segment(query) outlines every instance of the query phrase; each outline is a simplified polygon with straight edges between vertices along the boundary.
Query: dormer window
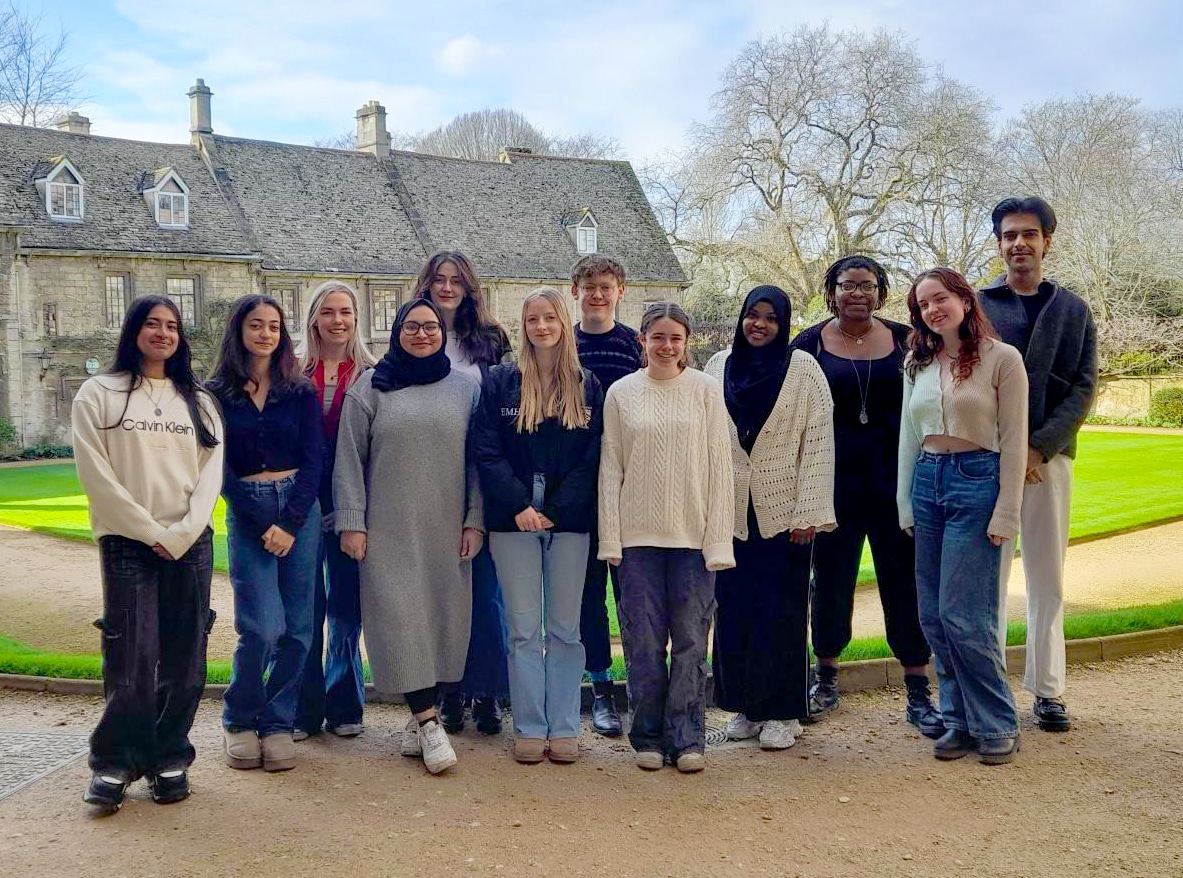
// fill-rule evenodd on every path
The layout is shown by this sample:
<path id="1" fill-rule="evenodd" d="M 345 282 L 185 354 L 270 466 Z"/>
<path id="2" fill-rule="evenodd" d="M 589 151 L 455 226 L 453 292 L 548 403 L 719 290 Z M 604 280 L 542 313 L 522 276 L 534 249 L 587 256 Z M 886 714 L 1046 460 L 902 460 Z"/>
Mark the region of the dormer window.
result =
<path id="1" fill-rule="evenodd" d="M 578 253 L 582 255 L 598 252 L 598 225 L 590 209 L 579 222 L 576 228 L 576 244 Z"/>
<path id="2" fill-rule="evenodd" d="M 61 159 L 39 184 L 44 187 L 45 207 L 50 219 L 61 222 L 81 222 L 84 217 L 84 182 L 78 170 L 66 159 Z"/>
<path id="3" fill-rule="evenodd" d="M 163 228 L 172 229 L 188 229 L 188 188 L 177 174 L 170 168 L 159 169 L 147 182 L 151 185 L 144 187 L 144 196 L 153 210 L 156 223 Z"/>

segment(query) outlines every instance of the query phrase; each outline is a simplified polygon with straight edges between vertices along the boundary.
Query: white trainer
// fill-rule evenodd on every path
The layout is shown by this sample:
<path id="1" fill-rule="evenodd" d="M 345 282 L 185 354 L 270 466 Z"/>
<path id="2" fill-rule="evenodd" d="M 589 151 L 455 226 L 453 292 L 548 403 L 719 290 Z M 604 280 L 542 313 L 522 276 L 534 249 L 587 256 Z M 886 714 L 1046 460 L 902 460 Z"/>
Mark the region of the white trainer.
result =
<path id="1" fill-rule="evenodd" d="M 347 738 L 359 736 L 364 732 L 364 727 L 362 723 L 344 723 L 336 726 L 326 727 L 328 732 L 338 737 Z"/>
<path id="2" fill-rule="evenodd" d="M 725 731 L 726 737 L 730 740 L 737 741 L 750 739 L 760 735 L 764 723 L 750 721 L 744 713 L 739 713 L 728 722 Z"/>
<path id="3" fill-rule="evenodd" d="M 423 751 L 418 721 L 412 716 L 409 720 L 403 732 L 401 742 L 401 755 L 409 757 L 422 757 Z"/>
<path id="4" fill-rule="evenodd" d="M 438 774 L 457 764 L 457 758 L 446 732 L 436 719 L 432 719 L 420 727 L 419 736 L 422 743 L 423 758 L 425 766 L 430 773 Z"/>
<path id="5" fill-rule="evenodd" d="M 759 736 L 759 745 L 762 750 L 781 750 L 791 748 L 795 743 L 797 738 L 803 732 L 800 723 L 797 719 L 787 721 L 771 720 L 765 722 Z"/>

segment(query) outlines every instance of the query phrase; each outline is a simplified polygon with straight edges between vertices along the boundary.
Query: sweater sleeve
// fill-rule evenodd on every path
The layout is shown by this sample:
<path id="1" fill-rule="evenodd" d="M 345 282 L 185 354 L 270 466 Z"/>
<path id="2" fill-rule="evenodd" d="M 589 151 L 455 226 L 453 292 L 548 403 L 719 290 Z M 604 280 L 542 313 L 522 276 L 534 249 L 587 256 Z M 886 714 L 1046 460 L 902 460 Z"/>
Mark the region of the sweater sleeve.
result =
<path id="1" fill-rule="evenodd" d="M 501 500 L 517 514 L 531 505 L 531 495 L 526 486 L 516 476 L 505 451 L 500 422 L 501 393 L 499 379 L 503 370 L 493 368 L 483 378 L 480 401 L 474 414 L 470 434 L 470 448 L 478 470 L 483 492 Z M 515 437 L 522 441 L 528 441 L 523 437 Z"/>
<path id="2" fill-rule="evenodd" d="M 371 426 L 374 414 L 358 392 L 356 385 L 347 395 L 343 405 L 337 441 L 337 449 L 334 465 L 333 492 L 335 515 L 334 529 L 338 534 L 348 531 L 366 532 L 367 488 L 366 477 L 370 450 Z"/>
<path id="3" fill-rule="evenodd" d="M 1028 437 L 1028 379 L 1021 356 L 1015 348 L 1006 345 L 1000 349 L 1002 355 L 997 375 L 998 430 L 1000 455 L 1000 478 L 999 495 L 987 530 L 988 534 L 1012 539 L 1018 533 L 1027 459 Z"/>
<path id="4" fill-rule="evenodd" d="M 1096 395 L 1098 376 L 1095 327 L 1091 312 L 1085 304 L 1084 316 L 1083 340 L 1077 367 L 1074 374 L 1070 376 L 1068 393 L 1044 419 L 1042 424 L 1030 435 L 1029 444 L 1041 452 L 1045 461 L 1068 448 L 1088 415 Z M 1050 375 L 1048 380 L 1060 380 L 1056 375 Z"/>
<path id="5" fill-rule="evenodd" d="M 293 536 L 302 528 L 313 505 L 318 498 L 323 460 L 323 433 L 322 412 L 310 383 L 299 391 L 296 402 L 300 407 L 300 458 L 294 486 L 286 510 L 277 525 Z"/>
<path id="6" fill-rule="evenodd" d="M 622 558 L 620 510 L 620 499 L 624 478 L 624 458 L 617 386 L 613 385 L 608 392 L 604 403 L 603 428 L 599 473 L 599 506 L 598 511 L 599 543 L 597 559 L 618 564 Z"/>
<path id="7" fill-rule="evenodd" d="M 910 398 L 915 386 L 915 379 L 905 372 L 903 379 L 903 390 L 900 433 L 898 452 L 897 505 L 900 529 L 912 528 L 914 524 L 912 501 L 912 485 L 916 461 L 920 450 L 920 438 L 917 434 L 910 413 Z"/>
<path id="8" fill-rule="evenodd" d="M 834 506 L 834 485 L 835 457 L 832 396 L 824 372 L 813 357 L 802 358 L 802 364 L 807 408 L 807 420 L 799 451 L 797 497 L 790 529 L 804 529 L 812 527 L 823 532 L 833 531 L 837 528 Z"/>
<path id="9" fill-rule="evenodd" d="M 574 510 L 596 504 L 596 484 L 599 466 L 603 427 L 603 394 L 598 381 L 590 371 L 585 371 L 585 380 L 588 384 L 585 393 L 585 399 L 590 411 L 590 418 L 587 429 L 588 433 L 580 457 L 567 472 L 557 490 L 548 496 L 542 512 L 559 528 L 563 528 L 567 515 Z"/>
<path id="10" fill-rule="evenodd" d="M 484 533 L 483 498 L 476 458 L 469 447 L 465 455 L 466 501 L 466 506 L 463 527 L 477 530 Z M 478 409 L 481 398 L 481 390 L 479 386 L 474 386 L 469 417 L 469 424 L 478 417 Z M 471 430 L 467 430 L 466 446 L 471 441 Z"/>
<path id="11" fill-rule="evenodd" d="M 707 570 L 712 572 L 735 567 L 733 539 L 735 520 L 735 487 L 731 438 L 728 424 L 729 418 L 724 401 L 721 385 L 712 378 L 706 394 L 705 411 L 708 473 L 707 496 L 707 519 L 702 550 Z"/>
<path id="12" fill-rule="evenodd" d="M 136 501 L 119 480 L 108 455 L 101 428 L 101 408 L 87 390 L 78 393 L 72 405 L 71 420 L 76 469 L 81 483 L 90 503 L 103 508 L 104 516 L 118 534 L 151 546 L 159 542 L 166 532 L 166 528 L 155 520 L 146 508 Z"/>
<path id="13" fill-rule="evenodd" d="M 212 448 L 198 447 L 199 473 L 197 482 L 190 496 L 188 512 L 181 520 L 168 527 L 164 536 L 159 541 L 175 560 L 183 557 L 197 540 L 211 520 L 215 504 L 222 488 L 225 445 L 223 424 L 215 405 L 204 391 L 199 394 L 200 409 L 218 444 Z"/>

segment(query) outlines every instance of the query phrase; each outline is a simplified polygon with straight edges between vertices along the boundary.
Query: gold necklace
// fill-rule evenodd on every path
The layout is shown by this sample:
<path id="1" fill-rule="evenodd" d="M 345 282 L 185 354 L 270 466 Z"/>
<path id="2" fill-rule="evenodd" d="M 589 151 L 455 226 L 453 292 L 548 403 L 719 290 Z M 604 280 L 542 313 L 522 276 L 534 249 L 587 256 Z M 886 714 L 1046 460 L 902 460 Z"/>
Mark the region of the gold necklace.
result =
<path id="1" fill-rule="evenodd" d="M 841 326 L 840 322 L 836 320 L 835 324 L 841 334 L 846 338 L 855 341 L 856 345 L 863 345 L 865 337 L 874 331 L 874 322 L 872 321 L 869 329 L 863 333 L 858 335 L 846 332 Z"/>

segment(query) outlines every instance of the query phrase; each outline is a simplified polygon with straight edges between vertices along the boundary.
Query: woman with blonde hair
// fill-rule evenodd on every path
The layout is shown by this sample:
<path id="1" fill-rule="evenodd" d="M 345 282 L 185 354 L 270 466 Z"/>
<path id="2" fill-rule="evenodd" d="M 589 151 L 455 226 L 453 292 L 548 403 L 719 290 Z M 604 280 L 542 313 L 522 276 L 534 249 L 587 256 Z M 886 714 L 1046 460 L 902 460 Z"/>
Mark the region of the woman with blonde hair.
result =
<path id="1" fill-rule="evenodd" d="M 312 381 L 322 412 L 324 457 L 319 492 L 322 516 L 322 544 L 316 568 L 317 576 L 314 600 L 313 637 L 303 676 L 294 736 L 295 741 L 320 733 L 322 726 L 339 737 L 354 737 L 363 731 L 364 682 L 360 649 L 360 580 L 357 562 L 343 553 L 332 529 L 335 519 L 332 490 L 338 428 L 345 396 L 350 386 L 377 361 L 358 334 L 358 301 L 352 289 L 337 281 L 328 281 L 314 290 L 304 320 L 304 332 L 297 351 L 303 373 Z M 328 653 L 325 657 L 325 618 L 328 622 Z"/>
<path id="2" fill-rule="evenodd" d="M 537 763 L 548 754 L 552 762 L 569 763 L 578 760 L 580 689 L 585 654 L 579 635 L 583 584 L 593 520 L 599 459 L 603 394 L 595 375 L 580 366 L 565 297 L 552 287 L 539 287 L 525 298 L 522 309 L 522 344 L 517 363 L 494 366 L 484 379 L 473 442 L 485 500 L 485 522 L 505 601 L 509 628 L 508 668 L 515 737 L 512 755 L 521 763 Z"/>

